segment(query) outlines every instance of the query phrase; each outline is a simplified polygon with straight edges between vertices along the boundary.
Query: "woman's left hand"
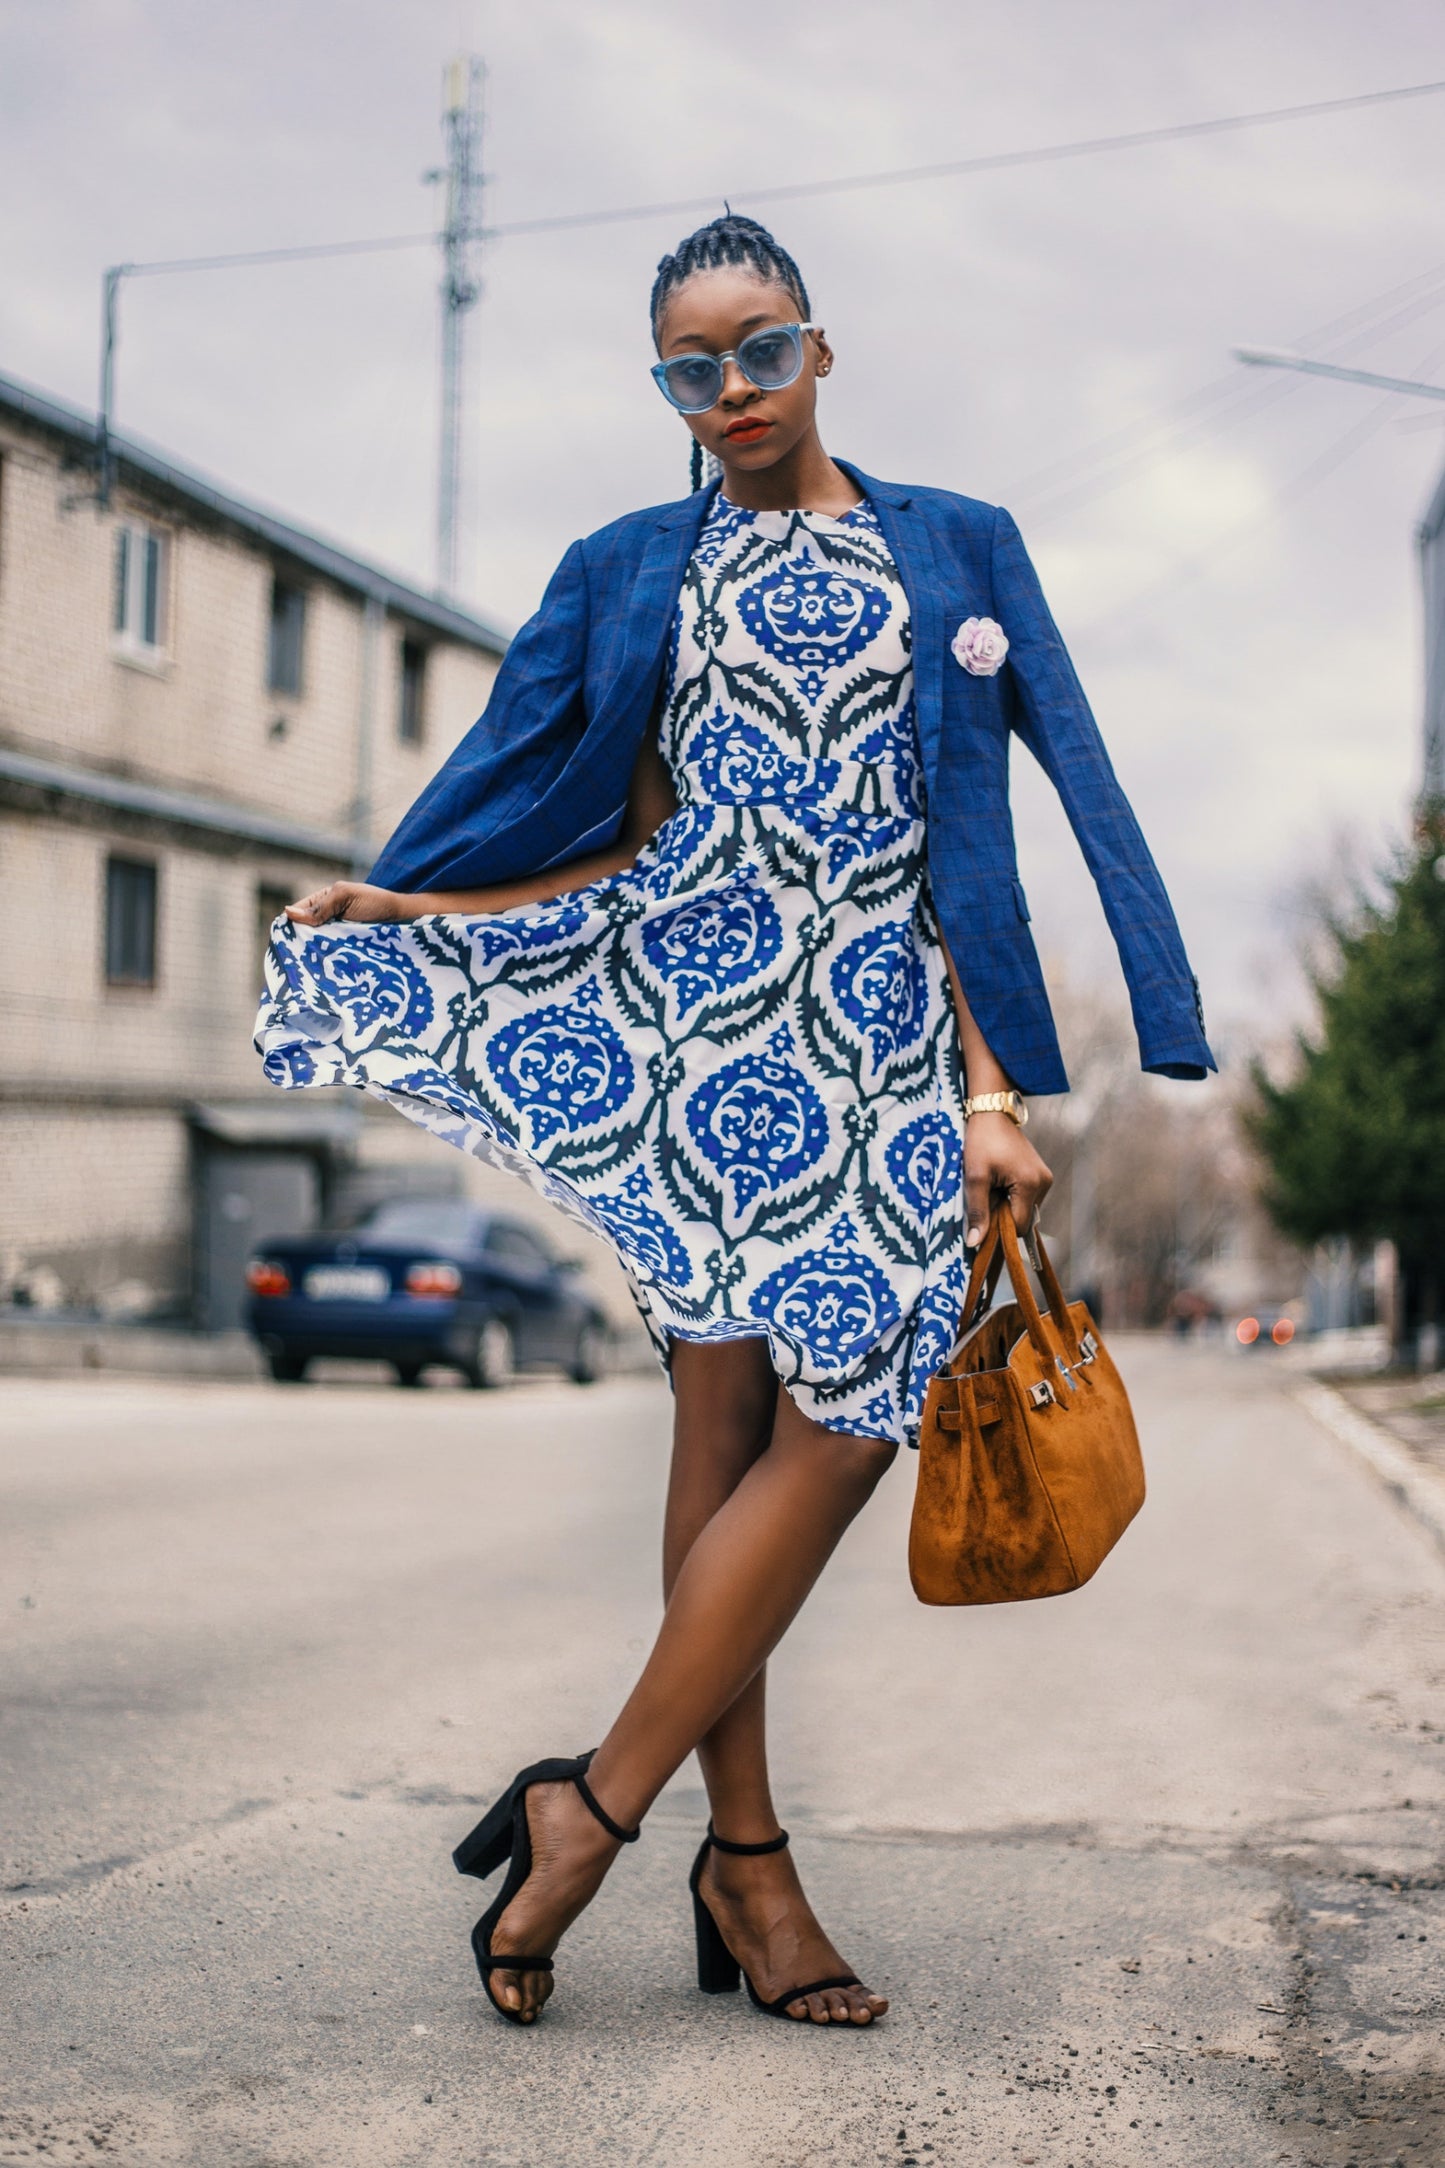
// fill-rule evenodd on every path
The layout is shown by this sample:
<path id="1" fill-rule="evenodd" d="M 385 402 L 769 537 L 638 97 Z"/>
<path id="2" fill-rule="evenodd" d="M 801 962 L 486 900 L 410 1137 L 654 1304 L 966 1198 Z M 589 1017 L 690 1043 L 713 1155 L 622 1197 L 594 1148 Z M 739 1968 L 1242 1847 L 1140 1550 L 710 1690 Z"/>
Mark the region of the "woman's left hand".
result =
<path id="1" fill-rule="evenodd" d="M 967 1224 L 966 1245 L 971 1248 L 980 1243 L 988 1225 L 995 1191 L 1007 1195 L 1018 1232 L 1026 1235 L 1053 1180 L 1050 1169 L 1024 1133 L 1007 1114 L 996 1110 L 974 1113 L 966 1123 L 964 1161 Z"/>
<path id="2" fill-rule="evenodd" d="M 393 892 L 359 882 L 337 881 L 285 907 L 284 915 L 301 924 L 319 926 L 338 919 L 367 923 L 395 923 L 402 915 L 403 898 Z"/>

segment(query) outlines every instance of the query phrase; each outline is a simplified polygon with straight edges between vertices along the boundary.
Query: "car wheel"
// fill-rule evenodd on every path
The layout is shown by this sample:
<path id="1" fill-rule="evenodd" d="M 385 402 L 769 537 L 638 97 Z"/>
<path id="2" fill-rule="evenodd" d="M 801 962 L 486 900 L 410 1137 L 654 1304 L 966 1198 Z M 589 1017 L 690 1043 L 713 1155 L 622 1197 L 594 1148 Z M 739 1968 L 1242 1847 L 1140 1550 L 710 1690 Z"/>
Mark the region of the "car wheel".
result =
<path id="1" fill-rule="evenodd" d="M 275 1382 L 291 1384 L 303 1382 L 307 1373 L 308 1363 L 306 1358 L 282 1353 L 273 1352 L 268 1357 L 271 1376 Z"/>
<path id="2" fill-rule="evenodd" d="M 404 1388 L 417 1388 L 420 1384 L 423 1365 L 409 1362 L 394 1364 L 397 1383 Z"/>
<path id="3" fill-rule="evenodd" d="M 476 1333 L 471 1360 L 465 1371 L 473 1388 L 495 1390 L 510 1384 L 515 1376 L 515 1358 L 512 1330 L 504 1319 L 495 1316 L 485 1319 Z"/>
<path id="4" fill-rule="evenodd" d="M 588 1385 L 598 1381 L 606 1375 L 610 1351 L 608 1336 L 603 1328 L 594 1321 L 587 1321 L 579 1330 L 574 1356 L 570 1369 L 571 1379 L 580 1385 Z"/>

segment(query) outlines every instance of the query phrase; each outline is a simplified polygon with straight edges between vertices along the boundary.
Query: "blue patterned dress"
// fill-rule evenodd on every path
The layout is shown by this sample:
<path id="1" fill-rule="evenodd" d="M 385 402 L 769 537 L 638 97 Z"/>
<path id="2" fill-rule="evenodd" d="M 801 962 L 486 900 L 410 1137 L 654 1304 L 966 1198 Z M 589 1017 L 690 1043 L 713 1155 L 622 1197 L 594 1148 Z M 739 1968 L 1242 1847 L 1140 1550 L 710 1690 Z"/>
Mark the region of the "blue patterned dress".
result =
<path id="1" fill-rule="evenodd" d="M 269 1080 L 284 1087 L 343 1083 L 368 1089 L 451 1143 L 511 1170 L 606 1239 L 624 1264 L 664 1361 L 669 1340 L 766 1336 L 776 1370 L 806 1414 L 842 1432 L 914 1443 L 925 1385 L 952 1342 L 963 1294 L 962 1113 L 955 1016 L 929 898 L 907 599 L 877 522 L 866 503 L 843 515 L 750 512 L 718 497 L 687 569 L 674 625 L 659 732 L 680 807 L 627 870 L 564 898 L 484 916 L 442 915 L 395 926 L 276 924 L 257 1039 Z"/>

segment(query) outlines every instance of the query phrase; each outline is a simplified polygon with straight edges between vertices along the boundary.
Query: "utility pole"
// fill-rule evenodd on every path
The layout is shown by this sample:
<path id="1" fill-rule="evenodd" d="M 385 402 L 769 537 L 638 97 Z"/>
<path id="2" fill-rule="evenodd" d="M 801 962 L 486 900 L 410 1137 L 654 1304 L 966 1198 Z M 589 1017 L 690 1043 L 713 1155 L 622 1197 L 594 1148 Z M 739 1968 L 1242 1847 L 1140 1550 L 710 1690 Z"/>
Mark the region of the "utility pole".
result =
<path id="1" fill-rule="evenodd" d="M 1425 605 L 1425 702 L 1422 773 L 1419 808 L 1422 820 L 1438 819 L 1445 806 L 1445 477 L 1443 473 L 1417 535 Z M 1235 358 L 1248 365 L 1283 368 L 1409 396 L 1445 401 L 1445 387 L 1314 360 L 1295 354 L 1266 349 L 1236 349 Z"/>
<path id="2" fill-rule="evenodd" d="M 452 60 L 444 70 L 442 123 L 448 164 L 426 178 L 445 183 L 445 210 L 440 239 L 444 266 L 442 284 L 440 437 L 437 503 L 437 582 L 440 593 L 452 597 L 458 585 L 464 452 L 463 420 L 466 318 L 481 296 L 482 199 L 483 175 L 481 168 L 483 64 L 477 57 L 465 56 Z"/>

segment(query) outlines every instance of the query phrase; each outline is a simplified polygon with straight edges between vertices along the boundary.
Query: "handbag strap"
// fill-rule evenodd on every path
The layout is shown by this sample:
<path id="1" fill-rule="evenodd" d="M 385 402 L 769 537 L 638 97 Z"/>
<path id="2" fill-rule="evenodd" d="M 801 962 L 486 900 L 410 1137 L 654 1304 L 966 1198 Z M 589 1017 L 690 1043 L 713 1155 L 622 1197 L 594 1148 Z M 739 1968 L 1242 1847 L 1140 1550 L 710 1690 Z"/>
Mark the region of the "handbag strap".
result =
<path id="1" fill-rule="evenodd" d="M 982 1298 L 986 1295 L 990 1303 L 1002 1269 L 1006 1265 L 1015 1296 L 1024 1317 L 1026 1329 L 1038 1357 L 1047 1366 L 1052 1366 L 1055 1356 L 1047 1341 L 1040 1311 L 1021 1258 L 1010 1206 L 1004 1201 L 994 1207 L 988 1227 L 974 1259 L 954 1351 L 987 1305 Z"/>
<path id="2" fill-rule="evenodd" d="M 958 1330 L 950 1360 L 979 1316 L 989 1307 L 1005 1266 L 1034 1351 L 1045 1365 L 1052 1367 L 1056 1360 L 1055 1350 L 1049 1345 L 1041 1311 L 1028 1276 L 1011 1208 L 1005 1199 L 994 1206 L 988 1227 L 973 1260 Z M 1032 1246 L 1048 1309 L 1066 1354 L 1078 1362 L 1081 1351 L 1060 1283 L 1040 1236 L 1035 1231 Z"/>
<path id="3" fill-rule="evenodd" d="M 1030 1256 L 1046 1298 L 1047 1304 L 1065 1350 L 1076 1363 L 1081 1359 L 1082 1348 L 1078 1332 L 1057 1274 L 1041 1234 L 1035 1225 L 1029 1241 Z"/>

